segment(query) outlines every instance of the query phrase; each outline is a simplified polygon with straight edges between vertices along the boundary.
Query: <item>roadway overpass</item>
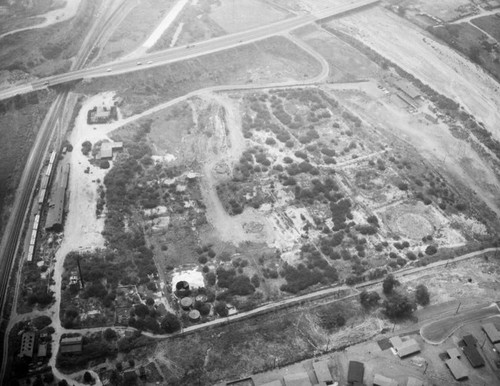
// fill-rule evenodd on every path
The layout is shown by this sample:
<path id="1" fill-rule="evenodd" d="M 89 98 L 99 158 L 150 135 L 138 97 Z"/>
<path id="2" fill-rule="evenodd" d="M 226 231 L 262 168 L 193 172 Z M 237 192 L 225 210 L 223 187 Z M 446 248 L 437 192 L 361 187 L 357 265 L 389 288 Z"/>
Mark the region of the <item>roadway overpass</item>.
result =
<path id="1" fill-rule="evenodd" d="M 357 0 L 349 3 L 325 9 L 314 15 L 301 15 L 264 26 L 249 30 L 208 40 L 185 46 L 177 47 L 144 55 L 139 59 L 118 60 L 107 64 L 89 68 L 77 70 L 40 79 L 29 84 L 25 84 L 0 91 L 0 99 L 8 98 L 18 94 L 26 93 L 30 91 L 81 79 L 102 77 L 127 73 L 164 65 L 197 57 L 251 43 L 304 26 L 308 24 L 343 14 L 378 3 L 381 0 Z"/>

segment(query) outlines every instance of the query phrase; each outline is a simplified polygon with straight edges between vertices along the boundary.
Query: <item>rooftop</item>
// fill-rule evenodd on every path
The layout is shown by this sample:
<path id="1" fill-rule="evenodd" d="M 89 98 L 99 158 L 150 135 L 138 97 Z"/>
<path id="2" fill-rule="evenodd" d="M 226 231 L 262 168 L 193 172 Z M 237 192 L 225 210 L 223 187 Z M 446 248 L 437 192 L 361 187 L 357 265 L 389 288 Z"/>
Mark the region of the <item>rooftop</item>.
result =
<path id="1" fill-rule="evenodd" d="M 457 381 L 465 379 L 468 377 L 468 372 L 466 368 L 461 361 L 457 358 L 453 358 L 445 361 L 446 366 L 448 367 L 454 377 Z"/>
<path id="2" fill-rule="evenodd" d="M 318 362 L 313 362 L 313 366 L 318 382 L 332 382 L 333 380 L 330 370 L 329 370 L 327 361 L 320 361 Z"/>
<path id="3" fill-rule="evenodd" d="M 482 325 L 482 328 L 484 332 L 485 332 L 489 339 L 492 343 L 499 343 L 500 341 L 500 333 L 497 329 L 493 323 L 487 323 Z"/>

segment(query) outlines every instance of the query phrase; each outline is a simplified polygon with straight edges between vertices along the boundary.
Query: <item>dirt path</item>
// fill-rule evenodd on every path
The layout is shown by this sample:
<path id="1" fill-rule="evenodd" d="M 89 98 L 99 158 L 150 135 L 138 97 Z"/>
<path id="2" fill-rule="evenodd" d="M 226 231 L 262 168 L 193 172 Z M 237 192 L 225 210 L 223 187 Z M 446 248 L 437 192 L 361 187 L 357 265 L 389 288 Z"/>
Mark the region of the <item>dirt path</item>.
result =
<path id="1" fill-rule="evenodd" d="M 479 120 L 483 122 L 496 139 L 500 139 L 500 130 L 498 126 L 500 119 L 500 85 L 480 67 L 472 63 L 450 48 L 435 41 L 423 31 L 409 22 L 382 8 L 372 8 L 372 9 L 345 17 L 330 23 L 331 26 L 355 37 L 395 63 L 439 92 L 459 102 L 468 111 Z"/>

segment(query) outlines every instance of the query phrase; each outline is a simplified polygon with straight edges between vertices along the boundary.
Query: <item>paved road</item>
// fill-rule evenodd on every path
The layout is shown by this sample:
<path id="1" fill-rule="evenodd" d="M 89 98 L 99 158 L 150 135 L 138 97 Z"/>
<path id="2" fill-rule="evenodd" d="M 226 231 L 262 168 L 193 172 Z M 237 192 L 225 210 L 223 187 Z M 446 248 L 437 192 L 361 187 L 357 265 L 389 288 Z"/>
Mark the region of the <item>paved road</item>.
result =
<path id="1" fill-rule="evenodd" d="M 431 322 L 422 326 L 420 330 L 420 334 L 425 341 L 430 344 L 437 345 L 441 344 L 459 328 L 465 324 L 484 319 L 496 315 L 500 315 L 500 310 L 497 304 L 493 303 L 494 304 L 485 304 L 470 310 L 462 311 L 455 315 L 455 311 L 449 315 L 436 321 Z"/>
<path id="2" fill-rule="evenodd" d="M 108 64 L 86 69 L 77 70 L 41 79 L 31 83 L 32 89 L 40 89 L 52 85 L 60 84 L 85 78 L 92 78 L 108 76 L 143 70 L 145 68 L 150 68 L 201 56 L 254 42 L 301 27 L 308 24 L 325 18 L 342 14 L 359 8 L 378 3 L 381 0 L 358 0 L 344 5 L 328 8 L 315 15 L 301 15 L 257 28 L 200 42 L 192 45 L 178 47 L 145 55 L 140 60 L 139 66 L 137 59 L 119 60 Z M 0 99 L 4 99 L 30 90 L 30 85 L 25 84 L 0 91 Z"/>

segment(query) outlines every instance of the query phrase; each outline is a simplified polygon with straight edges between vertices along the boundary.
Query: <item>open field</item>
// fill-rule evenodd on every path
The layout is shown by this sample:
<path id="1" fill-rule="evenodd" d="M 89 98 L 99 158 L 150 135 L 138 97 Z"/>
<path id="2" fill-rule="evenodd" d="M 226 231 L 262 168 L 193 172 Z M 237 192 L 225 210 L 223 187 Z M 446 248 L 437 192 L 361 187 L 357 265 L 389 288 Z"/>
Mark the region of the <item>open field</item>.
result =
<path id="1" fill-rule="evenodd" d="M 435 36 L 447 43 L 452 47 L 463 53 L 465 56 L 469 57 L 471 61 L 480 65 L 497 79 L 500 79 L 500 61 L 499 63 L 500 50 L 496 41 L 492 41 L 487 35 L 470 23 L 462 23 L 458 24 L 448 24 L 444 26 L 434 27 L 430 29 Z M 490 21 L 485 27 L 496 28 L 498 34 L 498 28 L 493 26 Z M 498 18 L 494 16 L 486 16 L 492 17 L 494 22 L 498 23 Z"/>
<path id="2" fill-rule="evenodd" d="M 481 29 L 486 32 L 498 41 L 500 42 L 500 21 L 498 16 L 494 15 L 480 17 L 472 19 L 471 23 L 475 25 Z"/>
<path id="3" fill-rule="evenodd" d="M 129 0 L 136 4 L 125 18 L 116 28 L 103 47 L 96 64 L 105 63 L 116 59 L 130 53 L 142 45 L 153 31 L 157 24 L 161 22 L 165 15 L 176 1 L 172 0 L 165 1 L 159 0 Z"/>
<path id="4" fill-rule="evenodd" d="M 176 20 L 163 34 L 155 45 L 150 51 L 164 49 L 175 46 L 185 45 L 227 34 L 223 28 L 216 23 L 209 15 L 211 11 L 218 3 L 214 0 L 208 1 L 197 1 L 188 3 Z"/>
<path id="5" fill-rule="evenodd" d="M 38 76 L 46 76 L 69 70 L 71 63 L 71 58 L 76 55 L 95 15 L 98 4 L 93 2 L 82 2 L 75 18 L 38 30 L 30 30 L 7 36 L 0 40 L 0 69 L 19 70 Z"/>
<path id="6" fill-rule="evenodd" d="M 153 106 L 201 88 L 229 84 L 256 84 L 294 80 L 306 79 L 320 73 L 320 65 L 309 55 L 298 48 L 287 39 L 280 37 L 274 37 L 264 41 L 228 50 L 221 54 L 212 54 L 178 63 L 130 74 L 102 78 L 83 83 L 78 86 L 78 91 L 87 94 L 91 94 L 108 90 L 116 90 L 118 95 L 124 99 L 123 114 L 127 116 L 141 112 Z"/>
<path id="7" fill-rule="evenodd" d="M 330 68 L 329 80 L 335 82 L 349 82 L 371 78 L 376 78 L 382 74 L 381 68 L 362 53 L 347 44 L 335 36 L 315 26 L 308 26 L 294 32 L 294 34 L 310 46 L 328 61 Z"/>

